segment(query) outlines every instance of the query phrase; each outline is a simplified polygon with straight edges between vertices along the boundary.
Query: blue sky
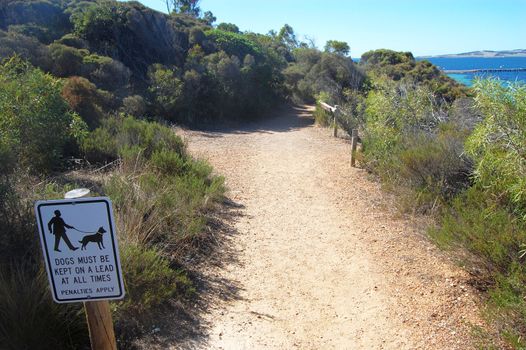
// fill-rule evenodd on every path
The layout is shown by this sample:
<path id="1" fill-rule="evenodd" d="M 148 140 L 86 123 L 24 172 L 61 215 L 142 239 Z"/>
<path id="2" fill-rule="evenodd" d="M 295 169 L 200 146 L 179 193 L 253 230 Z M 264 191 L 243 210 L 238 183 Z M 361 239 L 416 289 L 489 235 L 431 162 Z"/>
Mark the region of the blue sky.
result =
<path id="1" fill-rule="evenodd" d="M 314 39 L 317 46 L 322 48 L 326 40 L 334 39 L 348 42 L 351 48 L 351 56 L 358 57 L 365 51 L 380 48 L 409 51 L 417 55 L 430 55 L 482 50 L 526 49 L 526 0 L 396 0 L 267 0 L 263 1 L 231 0 L 202 0 L 200 6 L 203 11 L 212 11 L 217 18 L 217 23 L 228 22 L 238 25 L 240 29 L 266 34 L 270 29 L 278 30 L 286 23 L 292 26 L 300 38 L 304 36 Z M 166 12 L 165 0 L 139 0 L 145 5 Z"/>

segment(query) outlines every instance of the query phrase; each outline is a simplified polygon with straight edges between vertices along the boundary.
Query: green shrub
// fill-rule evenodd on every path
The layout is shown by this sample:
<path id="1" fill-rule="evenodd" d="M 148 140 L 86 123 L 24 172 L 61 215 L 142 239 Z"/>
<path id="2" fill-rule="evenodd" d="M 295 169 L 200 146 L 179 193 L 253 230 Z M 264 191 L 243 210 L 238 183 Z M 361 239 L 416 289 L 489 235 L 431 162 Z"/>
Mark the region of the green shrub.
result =
<path id="1" fill-rule="evenodd" d="M 332 121 L 332 117 L 330 113 L 322 108 L 317 103 L 315 111 L 313 113 L 314 119 L 315 117 L 315 122 L 320 126 L 324 127 L 328 127 L 331 123 Z"/>
<path id="2" fill-rule="evenodd" d="M 156 244 L 160 242 L 177 242 L 198 236 L 202 232 L 205 222 L 205 211 L 212 205 L 220 200 L 223 193 L 223 179 L 212 175 L 212 169 L 206 162 L 193 160 L 186 152 L 184 143 L 171 129 L 160 124 L 137 120 L 131 117 L 108 119 L 84 141 L 82 146 L 89 161 L 114 159 L 120 157 L 122 161 L 121 172 L 110 178 L 104 185 L 105 191 L 113 200 L 122 221 L 122 229 L 132 242 L 143 244 Z"/>
<path id="3" fill-rule="evenodd" d="M 86 77 L 97 85 L 98 88 L 112 91 L 120 89 L 123 90 L 127 88 L 131 75 L 131 71 L 122 63 L 109 57 L 91 54 L 83 57 L 82 75 Z"/>
<path id="4" fill-rule="evenodd" d="M 91 162 L 109 161 L 129 153 L 130 147 L 134 147 L 139 151 L 141 157 L 150 158 L 155 151 L 170 150 L 182 155 L 185 154 L 185 146 L 182 140 L 169 128 L 156 123 L 137 120 L 132 117 L 113 117 L 103 121 L 102 126 L 93 131 L 90 136 L 83 141 L 82 148 L 87 159 Z"/>
<path id="5" fill-rule="evenodd" d="M 234 55 L 238 57 L 244 57 L 249 54 L 257 58 L 262 55 L 262 50 L 258 43 L 252 40 L 248 37 L 242 34 L 229 31 L 225 31 L 218 29 L 212 29 L 205 31 L 206 37 L 210 40 L 214 42 L 218 49 L 223 51 L 230 55 Z"/>
<path id="6" fill-rule="evenodd" d="M 453 200 L 451 207 L 441 221 L 440 228 L 433 231 L 433 236 L 443 245 L 462 246 L 481 258 L 478 262 L 479 268 L 482 263 L 485 270 L 493 273 L 508 274 L 512 265 L 520 262 L 519 256 L 520 244 L 526 241 L 526 226 L 504 208 L 496 206 L 492 198 L 486 194 L 484 190 L 477 186 L 471 188 Z"/>
<path id="7" fill-rule="evenodd" d="M 468 95 L 467 89 L 440 71 L 436 66 L 425 60 L 416 61 L 411 52 L 399 52 L 383 49 L 369 51 L 363 54 L 360 61 L 360 65 L 364 67 L 370 75 L 377 76 L 384 76 L 395 81 L 399 81 L 407 83 L 415 83 L 426 87 L 434 92 L 438 98 L 443 99 L 450 103 L 457 99 Z"/>
<path id="8" fill-rule="evenodd" d="M 524 156 L 526 152 L 526 85 L 514 85 L 510 87 L 506 87 L 496 80 L 481 80 L 474 85 L 477 92 L 476 101 L 478 106 L 482 111 L 485 117 L 484 121 L 478 125 L 466 145 L 467 152 L 472 156 L 475 162 L 475 180 L 489 192 L 499 197 L 500 201 L 526 220 L 526 160 Z"/>
<path id="9" fill-rule="evenodd" d="M 123 268 L 126 293 L 126 298 L 122 301 L 116 302 L 117 318 L 124 321 L 132 314 L 139 318 L 143 313 L 152 311 L 168 301 L 178 293 L 190 293 L 193 289 L 191 282 L 182 271 L 171 268 L 169 260 L 163 257 L 161 252 L 153 248 L 149 248 L 131 243 L 122 245 L 121 252 L 121 263 Z"/>
<path id="10" fill-rule="evenodd" d="M 156 103 L 158 112 L 166 118 L 170 120 L 174 120 L 176 116 L 181 110 L 183 103 L 184 81 L 178 77 L 177 71 L 160 65 L 155 65 L 149 68 L 148 75 L 150 82 L 149 92 L 153 95 L 154 100 Z"/>
<path id="11" fill-rule="evenodd" d="M 474 166 L 473 186 L 455 198 L 441 219 L 439 227 L 431 231 L 431 235 L 440 244 L 446 247 L 458 247 L 469 250 L 471 259 L 465 261 L 472 270 L 480 272 L 478 277 L 489 285 L 490 313 L 504 336 L 515 349 L 523 349 L 526 345 L 523 339 L 526 332 L 524 321 L 526 317 L 526 303 L 524 299 L 526 292 L 526 272 L 524 265 L 526 243 L 525 174 L 525 163 L 523 155 L 526 149 L 525 145 L 526 87 L 519 85 L 507 87 L 494 80 L 486 80 L 475 83 L 476 95 L 475 99 L 477 108 L 484 114 L 484 120 L 478 124 L 466 142 L 467 153 L 473 158 Z"/>
<path id="12" fill-rule="evenodd" d="M 150 163 L 154 168 L 155 170 L 164 175 L 181 175 L 187 171 L 187 164 L 180 154 L 169 150 L 163 150 L 159 151 L 155 151 L 152 155 Z"/>
<path id="13" fill-rule="evenodd" d="M 430 230 L 431 237 L 442 247 L 467 249 L 470 253 L 469 258 L 462 261 L 471 271 L 478 272 L 477 277 L 481 283 L 489 286 L 489 314 L 501 332 L 511 343 L 515 343 L 514 349 L 522 349 L 526 344 L 521 339 L 526 332 L 524 321 L 526 317 L 526 302 L 524 298 L 526 291 L 526 271 L 524 267 L 524 257 L 520 253 L 526 246 L 526 226 L 523 221 L 497 202 L 495 197 L 488 194 L 485 188 L 478 185 L 471 188 L 461 195 L 456 197 L 441 219 L 440 224 L 437 228 Z"/>
<path id="14" fill-rule="evenodd" d="M 163 249 L 168 247 L 172 248 L 177 247 L 182 251 L 189 248 L 188 244 L 203 232 L 206 222 L 206 211 L 221 199 L 223 192 L 223 180 L 219 178 L 201 178 L 192 173 L 188 172 L 180 176 L 174 174 L 162 176 L 156 173 L 141 172 L 137 171 L 129 175 L 123 174 L 111 177 L 104 185 L 104 190 L 113 200 L 116 210 L 121 231 L 130 241 L 148 245 L 160 245 Z M 176 253 L 177 259 L 181 256 Z"/>
<path id="15" fill-rule="evenodd" d="M 146 103 L 143 97 L 139 95 L 135 95 L 131 96 L 128 96 L 123 99 L 122 104 L 122 112 L 127 115 L 131 115 L 137 117 L 142 117 L 146 114 L 147 108 Z"/>
<path id="16" fill-rule="evenodd" d="M 15 55 L 17 55 L 30 62 L 35 66 L 47 71 L 51 70 L 53 63 L 49 52 L 49 48 L 38 41 L 37 39 L 20 34 L 11 32 L 7 33 L 0 30 L 0 59 L 7 59 Z"/>
<path id="17" fill-rule="evenodd" d="M 93 129 L 100 125 L 101 122 L 104 117 L 103 106 L 107 106 L 106 96 L 98 90 L 97 90 L 95 85 L 85 78 L 79 77 L 71 77 L 65 81 L 61 93 L 62 97 L 68 102 L 70 108 L 79 114 L 89 127 Z"/>
<path id="18" fill-rule="evenodd" d="M 447 107 L 436 102 L 431 92 L 426 88 L 414 85 L 396 84 L 380 80 L 376 82 L 377 89 L 369 93 L 365 101 L 365 115 L 362 135 L 364 166 L 381 176 L 382 180 L 394 188 L 402 187 L 401 193 L 410 197 L 411 209 L 427 211 L 445 203 L 455 195 L 465 189 L 470 183 L 472 162 L 464 153 L 464 142 L 469 134 L 469 130 L 462 121 L 449 115 Z"/>
<path id="19" fill-rule="evenodd" d="M 88 45 L 85 41 L 74 34 L 70 33 L 65 35 L 61 38 L 60 39 L 55 41 L 56 43 L 64 45 L 78 49 L 88 49 Z"/>
<path id="20" fill-rule="evenodd" d="M 43 43 L 48 43 L 52 42 L 55 34 L 47 28 L 42 26 L 37 25 L 28 23 L 24 24 L 20 24 L 12 25 L 8 26 L 8 31 L 14 33 L 20 34 L 26 36 L 35 38 L 39 41 Z"/>
<path id="21" fill-rule="evenodd" d="M 0 128 L 3 145 L 9 145 L 21 166 L 30 168 L 36 171 L 48 172 L 54 169 L 63 167 L 62 160 L 67 145 L 75 144 L 72 127 L 75 120 L 74 114 L 70 111 L 66 102 L 61 96 L 62 82 L 32 67 L 27 63 L 15 57 L 4 62 L 0 67 Z M 76 126 L 80 125 L 77 119 Z"/>
<path id="22" fill-rule="evenodd" d="M 81 50 L 71 47 L 56 43 L 54 43 L 49 46 L 50 53 L 53 63 L 52 71 L 54 75 L 61 77 L 66 77 L 81 74 L 81 69 L 83 61 L 83 54 Z"/>

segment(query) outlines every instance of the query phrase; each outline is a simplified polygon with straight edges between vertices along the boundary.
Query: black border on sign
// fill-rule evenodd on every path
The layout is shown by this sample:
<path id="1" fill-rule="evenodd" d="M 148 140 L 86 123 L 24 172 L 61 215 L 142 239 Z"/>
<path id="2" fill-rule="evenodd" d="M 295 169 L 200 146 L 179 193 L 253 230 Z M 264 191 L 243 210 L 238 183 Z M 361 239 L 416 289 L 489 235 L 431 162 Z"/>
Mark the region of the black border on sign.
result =
<path id="1" fill-rule="evenodd" d="M 57 302 L 93 301 L 97 300 L 118 299 L 123 297 L 122 275 L 121 275 L 119 258 L 116 247 L 116 237 L 115 237 L 109 201 L 106 199 L 92 199 L 94 200 L 86 199 L 79 200 L 65 200 L 45 202 L 37 205 L 38 220 L 39 220 L 41 231 L 40 233 L 43 241 L 43 247 L 46 254 L 46 259 L 48 267 L 48 272 L 52 286 L 54 298 Z M 119 293 L 115 295 L 107 295 L 98 297 L 86 298 L 74 298 L 62 299 L 58 298 L 58 295 L 55 284 L 55 280 L 52 274 L 51 265 L 45 231 L 45 227 L 42 220 L 41 207 L 50 206 L 73 205 L 78 205 L 90 203 L 99 203 L 102 202 L 106 205 L 106 208 L 111 236 L 112 247 L 117 275 Z"/>

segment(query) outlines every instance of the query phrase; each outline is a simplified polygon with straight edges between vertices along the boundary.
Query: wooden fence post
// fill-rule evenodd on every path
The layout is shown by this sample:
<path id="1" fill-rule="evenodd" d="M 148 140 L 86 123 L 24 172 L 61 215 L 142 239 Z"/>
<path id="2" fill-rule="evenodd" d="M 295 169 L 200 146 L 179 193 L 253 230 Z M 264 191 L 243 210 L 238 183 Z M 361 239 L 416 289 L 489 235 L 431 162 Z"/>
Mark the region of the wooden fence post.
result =
<path id="1" fill-rule="evenodd" d="M 333 136 L 336 137 L 337 137 L 338 133 L 338 129 L 336 117 L 336 111 L 335 111 L 331 113 L 333 116 Z"/>
<path id="2" fill-rule="evenodd" d="M 352 129 L 351 148 L 351 166 L 354 167 L 355 165 L 356 155 L 356 151 L 358 136 L 358 130 L 356 129 Z"/>

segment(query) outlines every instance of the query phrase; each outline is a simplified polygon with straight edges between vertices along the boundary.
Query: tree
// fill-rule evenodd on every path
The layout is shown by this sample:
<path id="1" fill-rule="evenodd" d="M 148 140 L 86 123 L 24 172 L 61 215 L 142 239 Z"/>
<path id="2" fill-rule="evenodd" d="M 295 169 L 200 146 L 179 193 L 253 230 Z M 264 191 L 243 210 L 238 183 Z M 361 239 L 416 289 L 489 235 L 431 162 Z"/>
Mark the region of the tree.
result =
<path id="1" fill-rule="evenodd" d="M 194 17 L 198 17 L 200 13 L 200 9 L 199 4 L 200 0 L 172 0 L 170 5 L 167 0 L 167 8 L 170 13 L 170 8 L 176 13 L 180 13 L 190 15 Z"/>
<path id="2" fill-rule="evenodd" d="M 203 19 L 208 25 L 212 25 L 217 19 L 213 14 L 211 11 L 206 11 L 203 15 Z"/>
<path id="3" fill-rule="evenodd" d="M 326 43 L 325 48 L 324 48 L 326 52 L 338 54 L 345 56 L 347 56 L 348 55 L 350 51 L 350 47 L 349 46 L 346 42 L 334 40 L 328 40 Z"/>
<path id="4" fill-rule="evenodd" d="M 286 24 L 280 29 L 280 31 L 278 35 L 278 39 L 283 43 L 290 49 L 297 48 L 298 46 L 298 42 L 295 34 L 293 29 L 290 25 Z"/>
<path id="5" fill-rule="evenodd" d="M 159 111 L 163 115 L 168 119 L 176 117 L 177 112 L 183 104 L 183 99 L 184 83 L 180 78 L 175 70 L 156 63 L 149 68 L 148 75 L 150 82 L 149 92 L 151 93 Z"/>
<path id="6" fill-rule="evenodd" d="M 225 31 L 227 31 L 235 33 L 239 33 L 239 29 L 237 25 L 230 23 L 223 23 L 225 22 L 221 23 L 217 26 L 217 29 Z"/>

